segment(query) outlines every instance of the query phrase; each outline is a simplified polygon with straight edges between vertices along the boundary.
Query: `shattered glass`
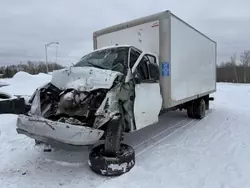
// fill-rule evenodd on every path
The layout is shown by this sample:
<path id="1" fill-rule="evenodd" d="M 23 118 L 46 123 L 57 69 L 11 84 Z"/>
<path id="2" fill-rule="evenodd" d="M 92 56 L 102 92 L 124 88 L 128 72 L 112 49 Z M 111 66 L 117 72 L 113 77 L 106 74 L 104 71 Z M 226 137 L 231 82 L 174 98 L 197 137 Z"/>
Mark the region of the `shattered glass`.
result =
<path id="1" fill-rule="evenodd" d="M 123 73 L 125 75 L 127 71 L 128 65 L 127 66 L 128 58 L 128 52 L 129 48 L 127 47 L 116 47 L 118 48 L 113 48 L 96 51 L 89 54 L 88 54 L 80 59 L 80 61 L 75 64 L 74 67 L 81 67 L 86 66 L 93 67 L 115 71 Z"/>

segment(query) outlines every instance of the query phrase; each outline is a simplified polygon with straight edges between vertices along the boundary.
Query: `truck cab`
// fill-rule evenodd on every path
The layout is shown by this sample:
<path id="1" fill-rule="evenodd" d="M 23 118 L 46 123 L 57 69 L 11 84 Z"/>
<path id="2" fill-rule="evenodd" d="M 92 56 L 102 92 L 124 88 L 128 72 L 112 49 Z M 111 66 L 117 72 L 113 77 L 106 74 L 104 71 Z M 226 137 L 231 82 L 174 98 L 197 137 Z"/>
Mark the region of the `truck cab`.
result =
<path id="1" fill-rule="evenodd" d="M 109 129 L 109 125 L 116 124 L 121 124 L 121 129 L 118 136 L 121 137 L 121 132 L 133 132 L 158 121 L 159 112 L 162 108 L 162 99 L 160 89 L 158 58 L 155 54 L 144 52 L 132 46 L 118 45 L 96 50 L 82 57 L 74 66 L 53 72 L 51 82 L 37 89 L 30 101 L 31 110 L 25 115 L 19 115 L 17 123 L 18 132 L 25 134 L 39 141 L 45 142 L 49 144 L 53 142 L 61 142 L 66 144 L 81 145 L 90 145 L 96 143 L 99 139 L 104 138 L 105 132 Z M 112 148 L 111 152 L 117 149 Z M 116 148 L 118 148 L 118 142 Z"/>

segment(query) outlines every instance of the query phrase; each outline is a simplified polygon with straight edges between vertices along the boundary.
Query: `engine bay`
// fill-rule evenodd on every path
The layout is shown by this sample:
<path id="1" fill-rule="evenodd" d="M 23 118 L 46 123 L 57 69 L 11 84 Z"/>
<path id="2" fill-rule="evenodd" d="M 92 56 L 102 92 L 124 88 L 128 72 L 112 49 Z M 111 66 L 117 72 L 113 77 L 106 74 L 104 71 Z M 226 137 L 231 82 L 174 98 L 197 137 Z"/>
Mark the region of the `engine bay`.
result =
<path id="1" fill-rule="evenodd" d="M 95 112 L 97 111 L 105 97 L 109 89 L 98 89 L 90 92 L 84 91 L 78 91 L 74 89 L 68 89 L 63 91 L 51 84 L 49 84 L 44 87 L 40 89 L 40 102 L 41 116 L 45 118 L 50 120 L 68 123 L 76 125 L 88 126 L 92 126 L 95 120 Z"/>

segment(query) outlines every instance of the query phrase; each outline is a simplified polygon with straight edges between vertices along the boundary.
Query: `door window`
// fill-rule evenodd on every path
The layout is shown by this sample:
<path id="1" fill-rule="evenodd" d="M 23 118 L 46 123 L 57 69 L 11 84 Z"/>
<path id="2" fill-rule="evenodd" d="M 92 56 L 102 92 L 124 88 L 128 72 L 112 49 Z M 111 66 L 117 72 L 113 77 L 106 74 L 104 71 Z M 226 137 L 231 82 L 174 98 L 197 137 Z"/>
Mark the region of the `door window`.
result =
<path id="1" fill-rule="evenodd" d="M 151 55 L 145 55 L 140 62 L 137 67 L 135 71 L 135 75 L 136 79 L 140 79 L 140 81 L 155 81 L 159 80 L 159 69 L 156 61 L 156 57 L 155 57 Z"/>
<path id="2" fill-rule="evenodd" d="M 160 73 L 159 72 L 159 68 L 157 64 L 156 57 L 151 55 L 147 55 L 147 56 L 149 60 L 148 68 L 149 70 L 150 80 L 159 80 Z"/>
<path id="3" fill-rule="evenodd" d="M 143 81 L 149 80 L 150 76 L 149 78 L 148 63 L 147 65 L 148 59 L 144 56 L 138 65 L 135 70 L 135 75 L 136 79 L 140 79 L 140 82 Z"/>
<path id="4" fill-rule="evenodd" d="M 130 55 L 130 68 L 131 70 L 134 65 L 137 59 L 139 58 L 140 54 L 138 52 L 131 48 Z"/>

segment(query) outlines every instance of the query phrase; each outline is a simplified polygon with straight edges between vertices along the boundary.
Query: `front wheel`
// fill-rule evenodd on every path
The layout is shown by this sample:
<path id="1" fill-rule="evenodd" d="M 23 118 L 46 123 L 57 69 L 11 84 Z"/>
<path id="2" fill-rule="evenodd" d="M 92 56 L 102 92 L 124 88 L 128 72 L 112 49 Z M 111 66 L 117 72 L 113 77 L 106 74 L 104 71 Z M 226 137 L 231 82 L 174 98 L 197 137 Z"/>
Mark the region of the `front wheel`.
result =
<path id="1" fill-rule="evenodd" d="M 105 141 L 104 147 L 105 151 L 105 154 L 108 156 L 114 156 L 119 152 L 121 143 L 122 135 L 122 126 L 121 119 L 120 117 L 116 119 L 109 122 L 107 126 Z"/>

